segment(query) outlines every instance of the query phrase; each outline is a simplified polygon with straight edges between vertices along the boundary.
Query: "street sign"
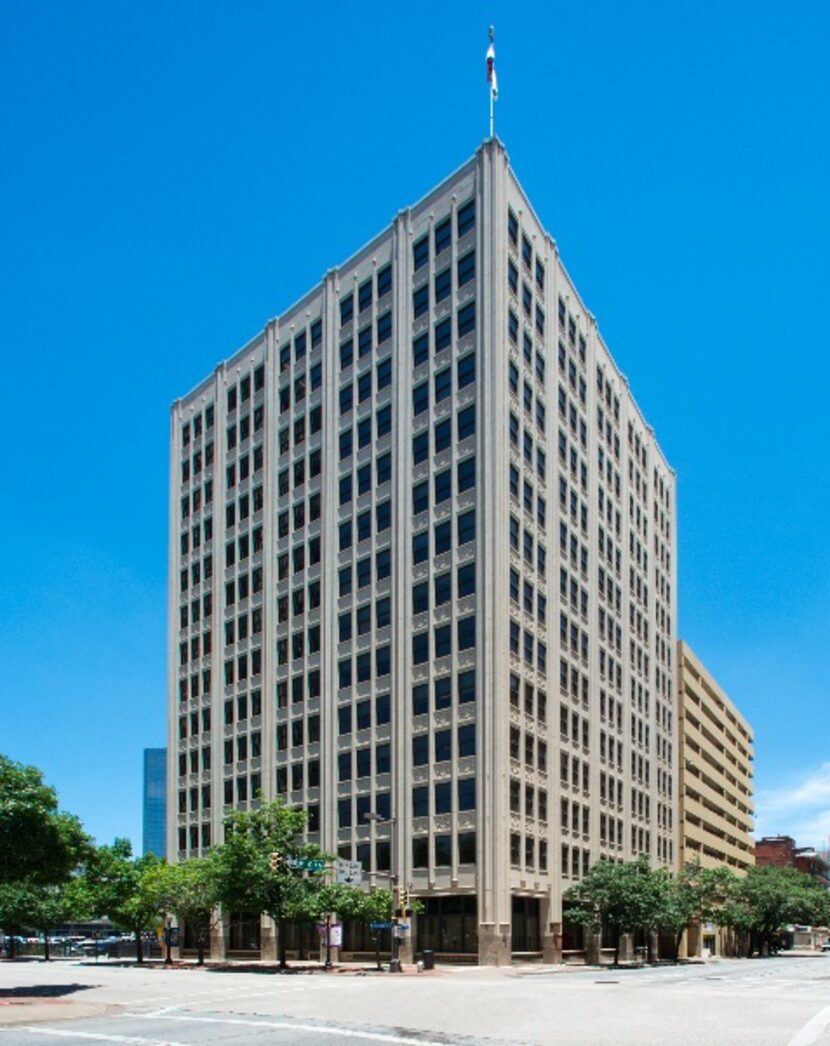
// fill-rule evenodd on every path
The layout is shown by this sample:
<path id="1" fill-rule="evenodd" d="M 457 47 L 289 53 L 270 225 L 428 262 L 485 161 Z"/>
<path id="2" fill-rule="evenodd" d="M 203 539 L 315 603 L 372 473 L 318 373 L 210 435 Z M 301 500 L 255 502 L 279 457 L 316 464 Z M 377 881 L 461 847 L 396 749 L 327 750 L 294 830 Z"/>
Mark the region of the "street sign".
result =
<path id="1" fill-rule="evenodd" d="M 344 884 L 358 886 L 362 885 L 362 862 L 343 859 L 337 859 L 335 862 L 336 882 Z"/>
<path id="2" fill-rule="evenodd" d="M 393 927 L 393 923 L 390 921 L 381 921 L 379 922 L 371 922 L 369 925 L 369 929 L 374 931 L 391 929 Z"/>
<path id="3" fill-rule="evenodd" d="M 322 860 L 317 859 L 298 857 L 300 858 L 291 858 L 287 860 L 288 867 L 294 870 L 321 871 L 325 870 L 326 862 Z"/>

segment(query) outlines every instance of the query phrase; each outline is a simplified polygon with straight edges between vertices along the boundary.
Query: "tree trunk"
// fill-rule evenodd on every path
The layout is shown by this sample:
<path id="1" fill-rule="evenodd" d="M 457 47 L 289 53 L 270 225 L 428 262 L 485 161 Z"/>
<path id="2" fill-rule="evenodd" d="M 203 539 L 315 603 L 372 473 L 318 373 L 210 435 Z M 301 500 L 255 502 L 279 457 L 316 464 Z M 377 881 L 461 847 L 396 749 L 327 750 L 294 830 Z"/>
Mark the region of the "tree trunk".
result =
<path id="1" fill-rule="evenodd" d="M 651 931 L 647 929 L 645 932 L 647 945 L 647 964 L 654 964 L 654 959 L 653 936 Z"/>
<path id="2" fill-rule="evenodd" d="M 134 936 L 136 944 L 136 962 L 142 965 L 144 961 L 143 950 L 142 931 L 138 929 L 134 929 Z"/>
<path id="3" fill-rule="evenodd" d="M 682 930 L 678 933 L 674 935 L 674 945 L 673 958 L 674 962 L 679 962 L 679 952 L 682 940 L 684 930 Z"/>
<path id="4" fill-rule="evenodd" d="M 616 968 L 619 964 L 620 938 L 620 932 L 615 930 L 614 935 L 614 955 L 613 964 Z"/>
<path id="5" fill-rule="evenodd" d="M 205 945 L 203 940 L 200 936 L 197 939 L 197 961 L 199 966 L 204 965 L 205 953 Z"/>
<path id="6" fill-rule="evenodd" d="M 48 931 L 44 931 L 44 961 L 49 962 L 50 960 L 50 947 L 49 940 Z"/>
<path id="7" fill-rule="evenodd" d="M 279 920 L 278 925 L 279 940 L 278 944 L 279 950 L 279 967 L 283 969 L 287 968 L 286 949 L 286 941 L 285 924 L 283 920 Z"/>

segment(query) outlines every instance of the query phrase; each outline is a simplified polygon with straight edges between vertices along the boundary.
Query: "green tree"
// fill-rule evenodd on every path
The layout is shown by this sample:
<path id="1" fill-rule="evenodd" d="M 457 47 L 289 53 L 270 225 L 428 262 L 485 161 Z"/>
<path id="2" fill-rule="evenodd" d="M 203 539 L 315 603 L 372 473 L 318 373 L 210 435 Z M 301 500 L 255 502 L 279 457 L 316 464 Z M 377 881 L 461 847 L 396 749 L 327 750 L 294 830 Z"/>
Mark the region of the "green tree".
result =
<path id="1" fill-rule="evenodd" d="M 760 955 L 769 951 L 775 935 L 791 923 L 816 924 L 826 915 L 827 891 L 823 885 L 793 867 L 757 866 L 748 870 L 746 876 L 738 880 L 730 897 L 722 908 L 721 915 L 724 924 L 749 935 L 749 956 L 756 947 Z"/>
<path id="2" fill-rule="evenodd" d="M 116 924 L 132 932 L 135 938 L 137 963 L 143 963 L 142 934 L 156 925 L 161 911 L 157 898 L 142 889 L 143 876 L 160 861 L 153 853 L 133 859 L 131 843 L 126 839 L 116 839 L 112 846 L 101 846 L 94 849 L 85 866 L 81 885 L 86 907 L 100 917 L 106 916 Z"/>
<path id="3" fill-rule="evenodd" d="M 665 880 L 657 928 L 672 933 L 674 945 L 673 959 L 677 960 L 683 933 L 694 920 L 718 920 L 718 911 L 731 895 L 738 879 L 728 867 L 703 868 L 697 861 L 686 865 L 680 873 L 673 875 L 664 869 L 657 873 Z"/>
<path id="4" fill-rule="evenodd" d="M 26 930 L 39 932 L 43 937 L 45 962 L 50 960 L 49 935 L 56 925 L 82 918 L 85 913 L 82 895 L 77 887 L 77 880 L 61 884 L 46 884 L 28 881 L 0 884 L 0 924 L 9 935 Z"/>
<path id="5" fill-rule="evenodd" d="M 192 931 L 196 945 L 199 965 L 204 964 L 205 954 L 210 945 L 210 934 L 215 924 L 216 911 L 220 900 L 217 859 L 212 854 L 205 858 L 193 858 L 182 863 L 170 865 L 161 863 L 150 866 L 142 874 L 140 886 L 141 891 L 158 911 L 176 915 L 183 932 L 185 924 Z"/>
<path id="6" fill-rule="evenodd" d="M 302 835 L 308 819 L 304 810 L 287 806 L 276 799 L 250 811 L 233 811 L 225 821 L 225 843 L 215 851 L 219 894 L 223 907 L 229 911 L 246 911 L 268 914 L 277 925 L 279 933 L 280 965 L 286 967 L 285 934 L 287 921 L 313 919 L 320 911 L 318 894 L 324 884 L 323 871 L 304 871 L 296 868 L 297 859 L 309 859 L 327 863 L 332 858 L 317 846 L 303 841 Z M 271 854 L 278 854 L 276 871 L 271 869 Z"/>
<path id="7" fill-rule="evenodd" d="M 565 892 L 565 899 L 573 905 L 572 917 L 598 934 L 605 925 L 611 931 L 614 950 L 614 965 L 618 965 L 621 936 L 654 925 L 660 893 L 655 887 L 654 875 L 645 857 L 633 862 L 619 863 L 608 861 L 598 861 L 581 881 Z"/>
<path id="8" fill-rule="evenodd" d="M 58 883 L 64 881 L 83 858 L 89 848 L 89 840 L 77 818 L 59 810 L 56 791 L 44 783 L 42 774 L 37 768 L 20 764 L 0 755 L 0 882 L 28 881 L 32 883 Z"/>

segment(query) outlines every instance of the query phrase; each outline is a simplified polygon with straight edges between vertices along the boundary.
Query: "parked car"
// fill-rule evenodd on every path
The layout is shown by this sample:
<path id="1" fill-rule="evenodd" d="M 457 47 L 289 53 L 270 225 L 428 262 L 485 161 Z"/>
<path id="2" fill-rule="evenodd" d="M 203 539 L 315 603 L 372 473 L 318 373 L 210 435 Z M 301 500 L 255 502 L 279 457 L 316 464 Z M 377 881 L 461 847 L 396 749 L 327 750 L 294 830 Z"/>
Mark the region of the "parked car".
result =
<path id="1" fill-rule="evenodd" d="M 120 934 L 99 938 L 87 938 L 77 942 L 73 946 L 73 951 L 87 955 L 104 954 L 115 948 L 123 943 Z"/>

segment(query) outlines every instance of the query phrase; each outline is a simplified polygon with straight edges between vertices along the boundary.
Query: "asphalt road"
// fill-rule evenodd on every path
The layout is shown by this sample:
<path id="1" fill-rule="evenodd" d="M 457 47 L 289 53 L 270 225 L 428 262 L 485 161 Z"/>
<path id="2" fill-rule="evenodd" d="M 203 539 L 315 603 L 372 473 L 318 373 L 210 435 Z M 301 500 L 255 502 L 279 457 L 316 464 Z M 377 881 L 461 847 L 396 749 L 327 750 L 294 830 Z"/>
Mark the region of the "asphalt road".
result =
<path id="1" fill-rule="evenodd" d="M 46 1043 L 132 1043 L 143 1046 L 296 1044 L 300 1046 L 372 1046 L 376 1043 L 394 1046 L 498 1046 L 502 1044 L 585 1044 L 589 1046 L 710 1046 L 830 1046 L 830 955 L 745 961 L 723 960 L 702 965 L 622 971 L 531 966 L 502 969 L 444 967 L 432 974 L 414 975 L 245 972 L 82 965 L 75 963 L 0 963 L 0 1046 Z"/>

